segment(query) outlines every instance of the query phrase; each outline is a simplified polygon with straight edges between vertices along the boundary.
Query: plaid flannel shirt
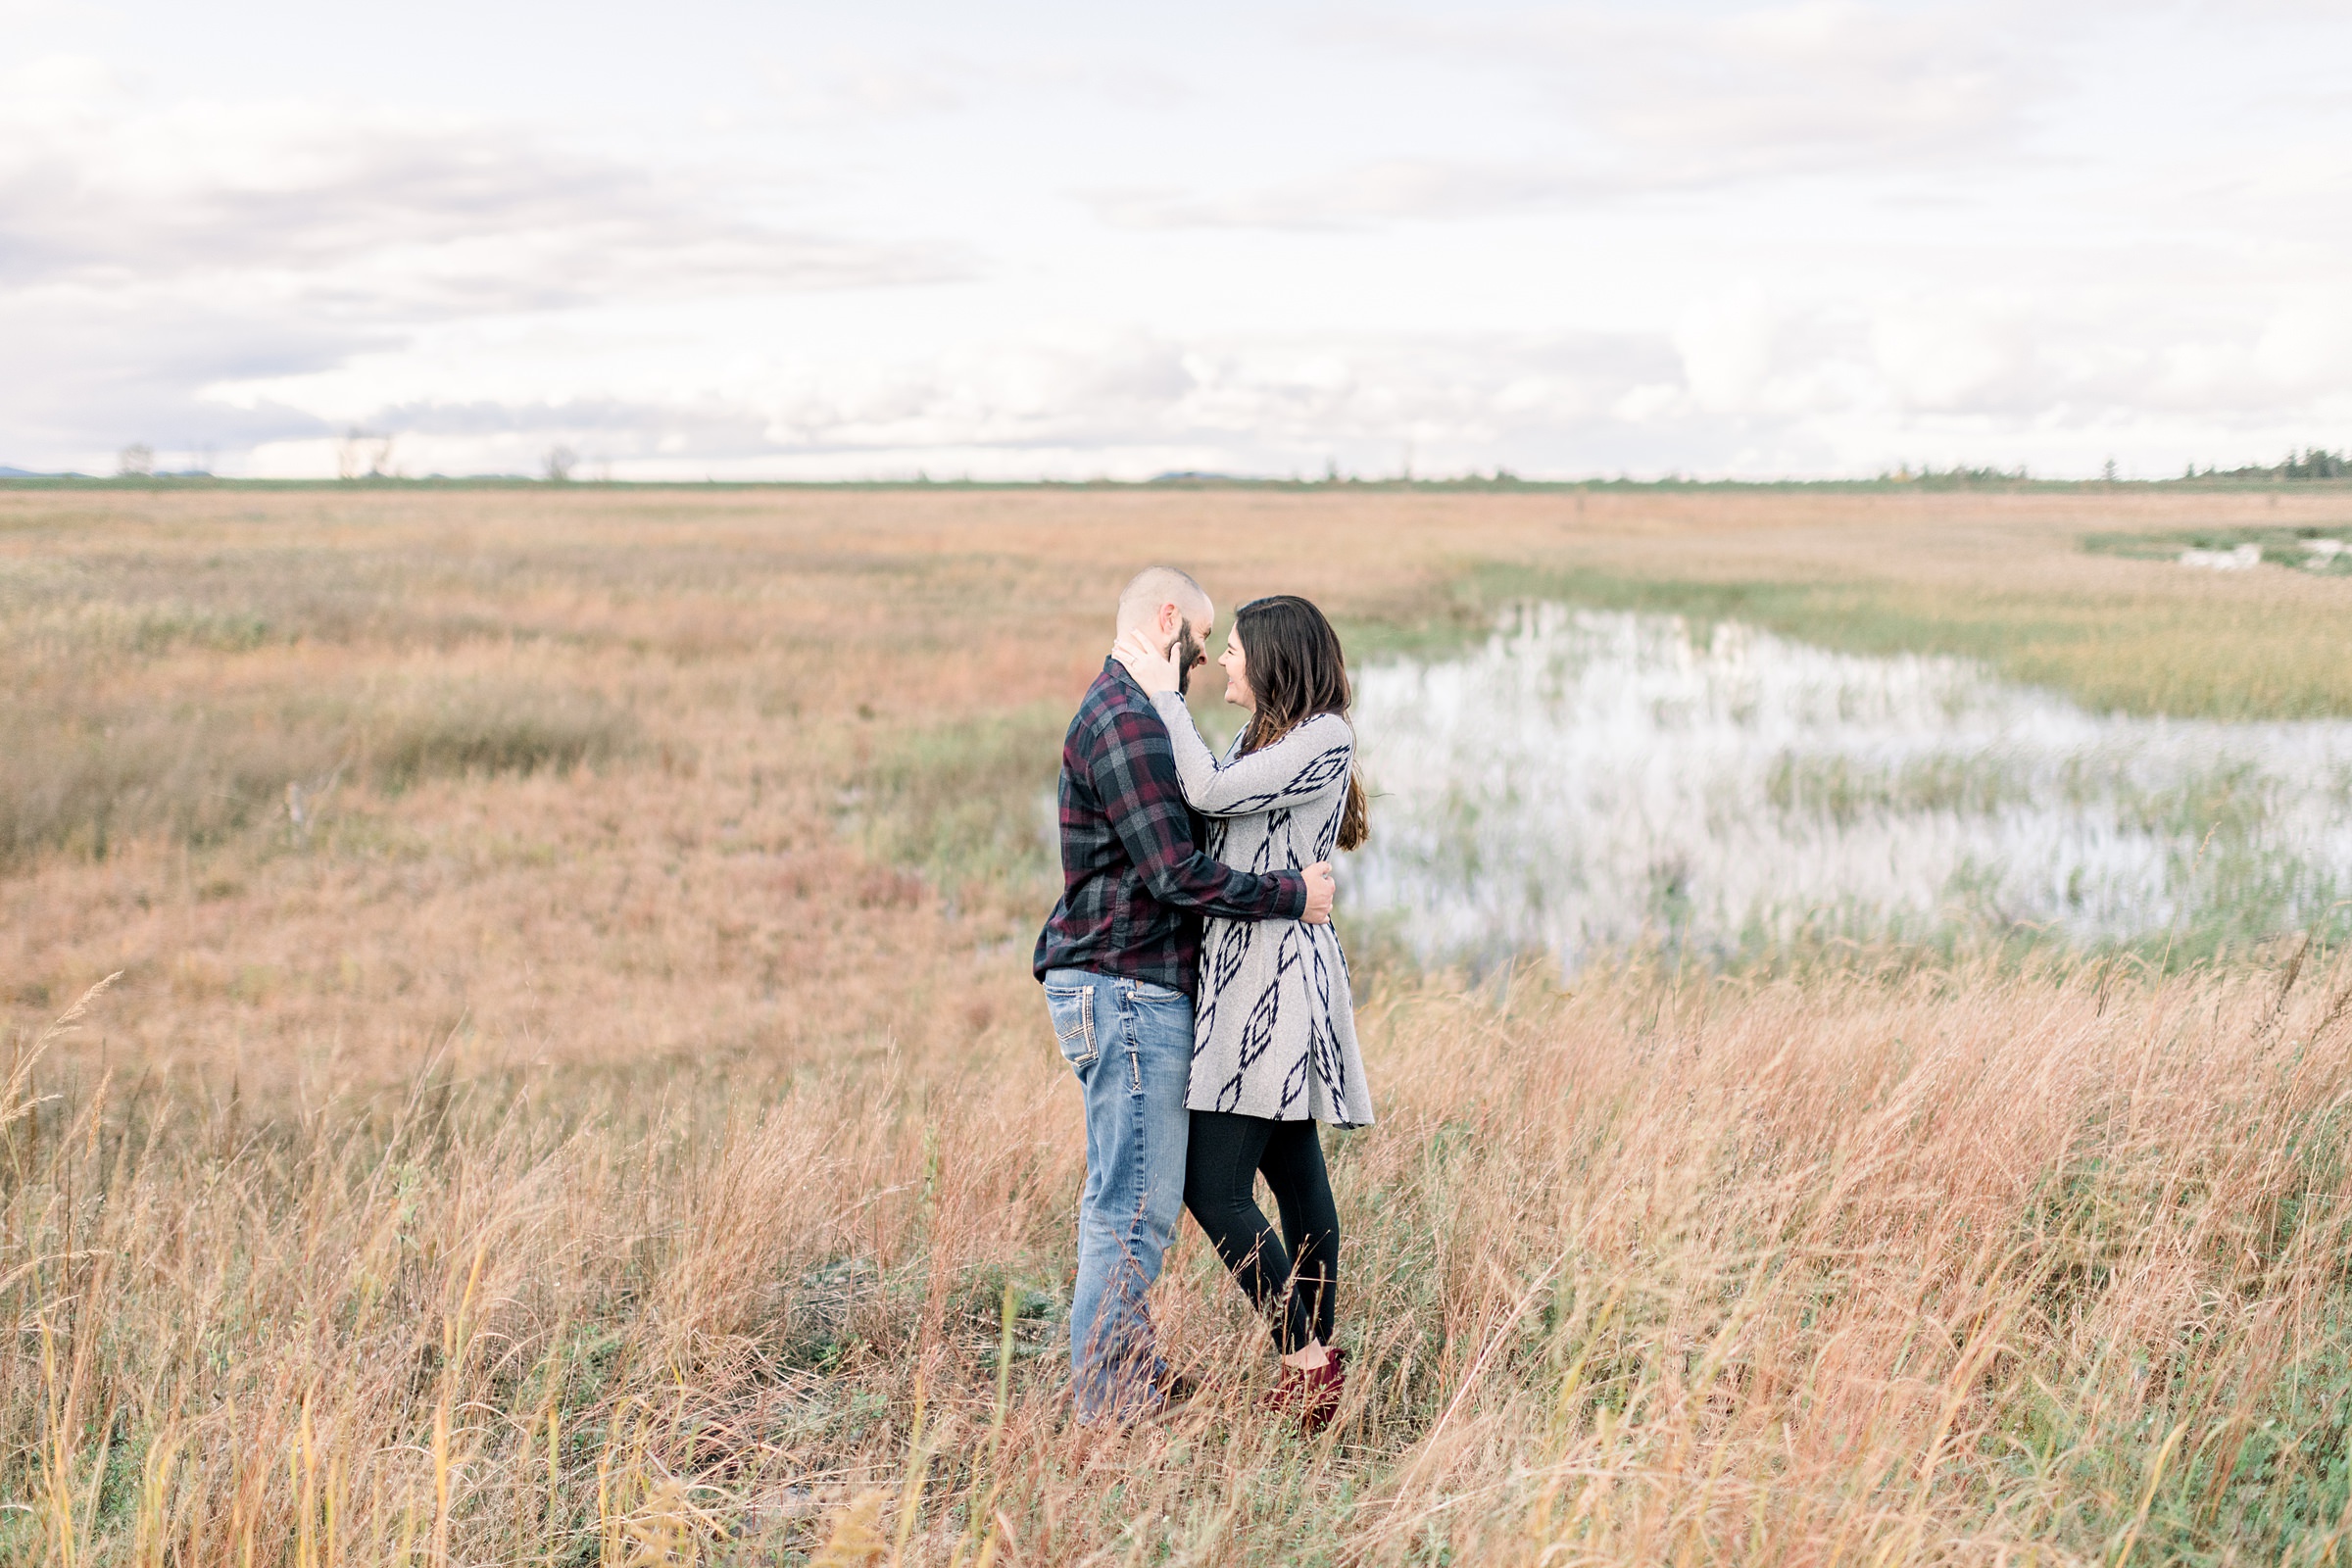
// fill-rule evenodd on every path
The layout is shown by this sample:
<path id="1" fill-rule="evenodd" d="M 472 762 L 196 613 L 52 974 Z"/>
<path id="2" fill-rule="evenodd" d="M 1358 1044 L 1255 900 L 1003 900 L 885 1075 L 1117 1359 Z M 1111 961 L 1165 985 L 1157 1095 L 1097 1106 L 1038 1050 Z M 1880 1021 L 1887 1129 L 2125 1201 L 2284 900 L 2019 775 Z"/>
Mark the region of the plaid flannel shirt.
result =
<path id="1" fill-rule="evenodd" d="M 1304 877 L 1293 868 L 1258 874 L 1231 869 L 1200 852 L 1200 824 L 1184 799 L 1167 731 L 1148 697 L 1115 660 L 1107 660 L 1066 733 L 1058 787 L 1059 836 L 1065 887 L 1038 941 L 1033 965 L 1040 980 L 1053 968 L 1076 968 L 1145 980 L 1195 995 L 1202 914 L 1250 919 L 1301 917 L 1307 905 Z"/>

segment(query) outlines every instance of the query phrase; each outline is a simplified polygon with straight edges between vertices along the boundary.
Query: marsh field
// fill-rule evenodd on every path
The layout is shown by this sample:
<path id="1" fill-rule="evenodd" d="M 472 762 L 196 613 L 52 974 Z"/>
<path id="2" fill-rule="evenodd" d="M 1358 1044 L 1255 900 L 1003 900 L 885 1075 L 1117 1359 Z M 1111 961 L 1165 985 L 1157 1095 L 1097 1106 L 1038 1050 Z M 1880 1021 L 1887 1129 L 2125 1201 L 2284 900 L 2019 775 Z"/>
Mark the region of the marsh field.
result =
<path id="1" fill-rule="evenodd" d="M 0 489 L 0 1560 L 58 1564 L 1266 1563 L 2330 1563 L 2352 1536 L 2352 581 L 2317 542 L 2352 533 L 2352 488 L 1456 491 L 463 488 Z M 1061 1348 L 1083 1138 L 1027 962 L 1053 885 L 1043 814 L 1063 721 L 1104 651 L 1117 585 L 1155 558 L 1191 566 L 1220 602 L 1297 590 L 1333 612 L 1359 671 L 1375 842 L 1340 875 L 1379 1125 L 1327 1139 L 1347 1240 L 1340 1333 L 1357 1372 L 1336 1428 L 1309 1441 L 1255 1412 L 1273 1357 L 1190 1222 L 1154 1299 L 1166 1340 L 1208 1387 L 1175 1416 L 1121 1433 L 1072 1427 Z M 2223 570 L 2178 559 L 2218 539 L 2272 540 L 2279 559 Z"/>

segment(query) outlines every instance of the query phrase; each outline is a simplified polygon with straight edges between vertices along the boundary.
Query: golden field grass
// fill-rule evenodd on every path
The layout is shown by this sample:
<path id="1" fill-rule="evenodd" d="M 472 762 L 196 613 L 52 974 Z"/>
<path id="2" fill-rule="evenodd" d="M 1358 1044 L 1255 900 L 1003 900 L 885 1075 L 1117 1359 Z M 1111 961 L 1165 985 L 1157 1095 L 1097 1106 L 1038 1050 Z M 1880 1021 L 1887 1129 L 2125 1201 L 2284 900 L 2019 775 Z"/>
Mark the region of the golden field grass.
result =
<path id="1" fill-rule="evenodd" d="M 0 1005 L 13 1047 L 0 1224 L 0 1552 L 69 1563 L 978 1562 L 2328 1560 L 2347 1519 L 2343 1135 L 2351 971 L 2324 952 L 2173 975 L 2116 963 L 1926 966 L 1890 955 L 1784 979 L 1678 975 L 1633 959 L 1580 981 L 1371 974 L 1362 1027 L 1383 1123 L 1331 1142 L 1348 1251 L 1342 1332 L 1363 1370 L 1338 1432 L 1308 1444 L 1249 1413 L 1269 1357 L 1197 1236 L 1179 1248 L 1160 1297 L 1170 1340 L 1218 1378 L 1180 1419 L 1116 1437 L 1068 1428 L 1055 1348 L 1082 1152 L 1075 1095 L 1047 1043 L 1027 960 L 1043 900 L 1035 810 L 1064 715 L 1102 653 L 1116 584 L 1150 558 L 1191 564 L 1225 605 L 1276 588 L 1315 595 L 1363 650 L 1444 643 L 1514 591 L 1741 614 L 1822 642 L 1964 651 L 2104 707 L 2228 715 L 2352 714 L 2351 583 L 2274 571 L 2219 576 L 2082 551 L 2085 532 L 2352 521 L 2343 493 L 705 492 L 542 488 L 523 491 L 0 491 Z M 73 1033 L 34 1042 L 87 985 L 122 971 Z"/>

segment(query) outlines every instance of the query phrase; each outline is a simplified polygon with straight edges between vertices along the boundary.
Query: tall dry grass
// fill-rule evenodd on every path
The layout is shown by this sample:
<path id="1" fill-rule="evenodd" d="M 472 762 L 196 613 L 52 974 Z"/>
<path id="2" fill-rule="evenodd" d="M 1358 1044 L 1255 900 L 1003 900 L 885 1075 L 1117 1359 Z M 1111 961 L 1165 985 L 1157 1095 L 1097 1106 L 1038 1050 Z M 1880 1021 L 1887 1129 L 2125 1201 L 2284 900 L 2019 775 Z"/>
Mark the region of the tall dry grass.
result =
<path id="1" fill-rule="evenodd" d="M 386 683 L 363 691 L 216 694 L 211 702 L 117 701 L 107 709 L 60 712 L 30 702 L 14 705 L 0 718 L 0 865 L 23 865 L 53 850 L 104 859 L 124 842 L 157 835 L 193 847 L 215 844 L 280 817 L 299 834 L 308 824 L 305 797 L 316 801 L 344 783 L 395 795 L 435 777 L 521 775 L 605 762 L 628 751 L 638 736 L 635 715 L 596 692 L 493 679 Z"/>
<path id="2" fill-rule="evenodd" d="M 1126 1435 L 1070 1430 L 1058 1362 L 1080 1152 L 1078 1109 L 1035 1012 L 1032 759 L 1102 655 L 1107 598 L 1142 555 L 1175 549 L 1227 602 L 1275 587 L 1313 593 L 1363 640 L 1458 637 L 1486 609 L 1475 564 L 1701 582 L 1841 582 L 1899 619 L 1936 595 L 2097 596 L 2112 625 L 2156 608 L 2169 647 L 2112 678 L 2141 686 L 2190 665 L 2272 693 L 2277 650 L 2342 610 L 2340 582 L 2203 579 L 2080 552 L 2080 534 L 2272 509 L 2269 498 L 858 495 L 550 491 L 0 495 L 0 1033 L 12 1042 L 0 1181 L 0 1560 L 84 1564 L 843 1562 L 2326 1559 L 2344 1509 L 2340 1141 L 2346 971 L 2320 963 L 2192 974 L 1959 972 L 1705 983 L 1614 968 L 1562 997 L 1381 981 L 1363 1026 L 1384 1123 L 1332 1143 L 1352 1270 L 1343 1331 L 1363 1368 L 1340 1431 L 1307 1444 L 1250 1412 L 1269 1355 L 1198 1238 L 1181 1246 L 1159 1296 L 1171 1342 L 1220 1376 L 1191 1412 Z M 86 985 L 121 970 L 75 1034 L 38 1038 Z M 2062 671 L 2111 670 L 2069 632 Z"/>
<path id="3" fill-rule="evenodd" d="M 1075 1097 L 1048 1052 L 1007 1048 L 981 1060 L 914 1039 L 884 1059 L 766 1080 L 738 1070 L 637 1081 L 419 1079 L 403 1094 L 319 1103 L 259 1125 L 232 1102 L 119 1074 L 70 1100 L 46 1099 L 31 1042 L 11 1073 L 0 1311 L 16 1329 L 0 1357 L 7 1556 L 63 1563 L 793 1561 L 836 1539 L 836 1562 L 2329 1561 L 2352 1519 L 2347 1458 L 2345 1118 L 2352 1113 L 2352 966 L 2153 978 L 2110 966 L 2009 978 L 1971 972 L 1746 985 L 1623 968 L 1560 995 L 1523 977 L 1506 998 L 1417 988 L 1380 996 L 1364 1019 L 1384 1120 L 1332 1143 L 1347 1244 L 1342 1332 L 1358 1368 L 1338 1429 L 1309 1442 L 1252 1408 L 1272 1358 L 1204 1246 L 1188 1237 L 1159 1295 L 1168 1341 L 1210 1379 L 1192 1407 L 1128 1433 L 1073 1428 L 1059 1346 L 1081 1150 Z"/>

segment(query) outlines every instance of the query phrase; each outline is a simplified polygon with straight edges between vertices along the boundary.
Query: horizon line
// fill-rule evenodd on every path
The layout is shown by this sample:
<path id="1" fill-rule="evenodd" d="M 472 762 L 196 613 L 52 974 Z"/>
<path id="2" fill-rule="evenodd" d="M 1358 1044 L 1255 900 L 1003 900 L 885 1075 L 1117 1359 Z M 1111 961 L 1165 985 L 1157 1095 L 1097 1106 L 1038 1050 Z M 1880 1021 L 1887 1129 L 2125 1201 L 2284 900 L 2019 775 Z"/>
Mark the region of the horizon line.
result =
<path id="1" fill-rule="evenodd" d="M 194 471 L 155 474 L 0 472 L 0 489 L 143 490 L 211 489 L 367 490 L 406 489 L 663 490 L 823 490 L 827 491 L 1046 490 L 1107 491 L 1139 490 L 1424 491 L 1562 493 L 1600 490 L 1784 489 L 2084 490 L 2352 486 L 2352 474 L 2301 475 L 2252 467 L 2154 478 L 2104 476 L 2059 479 L 1992 469 L 1925 470 L 1861 477 L 1713 478 L 1671 474 L 1655 477 L 1524 478 L 1504 472 L 1490 475 L 1295 478 L 1186 472 L 1140 479 L 972 478 L 753 479 L 558 479 L 512 474 L 368 475 L 349 478 L 226 476 Z"/>

